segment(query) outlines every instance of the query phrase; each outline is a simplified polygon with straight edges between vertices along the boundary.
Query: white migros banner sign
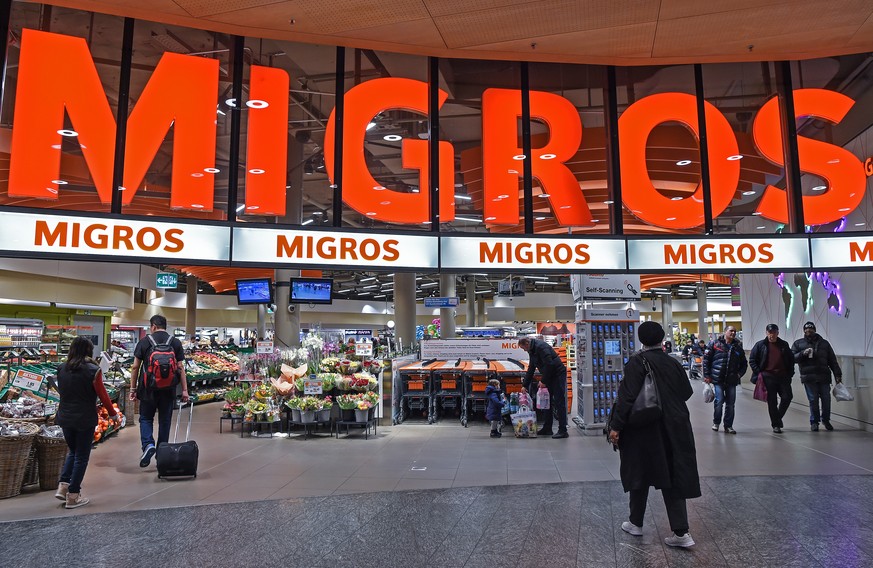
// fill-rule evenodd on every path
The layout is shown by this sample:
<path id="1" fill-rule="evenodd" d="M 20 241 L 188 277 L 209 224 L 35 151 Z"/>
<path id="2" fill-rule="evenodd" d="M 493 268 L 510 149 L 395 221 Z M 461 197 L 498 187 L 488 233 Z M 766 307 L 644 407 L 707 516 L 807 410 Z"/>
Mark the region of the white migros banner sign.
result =
<path id="1" fill-rule="evenodd" d="M 452 237 L 440 237 L 440 260 L 442 269 L 477 269 L 488 268 L 498 272 L 505 269 L 522 270 L 541 269 L 568 270 L 626 270 L 626 258 L 624 240 L 613 239 L 553 238 Z"/>
<path id="2" fill-rule="evenodd" d="M 136 258 L 163 259 L 173 262 L 188 260 L 229 262 L 229 246 L 230 228 L 210 225 L 108 218 L 4 211 L 0 216 L 0 250 L 57 255 L 86 255 L 117 258 L 122 257 Z"/>
<path id="3" fill-rule="evenodd" d="M 769 271 L 775 269 L 801 269 L 809 266 L 809 253 L 808 240 L 804 237 L 798 238 L 734 238 L 647 240 L 628 240 L 628 263 L 630 271 L 655 270 L 686 269 L 697 271 L 723 271 L 753 269 Z"/>
<path id="4" fill-rule="evenodd" d="M 873 237 L 850 236 L 844 237 L 835 237 L 815 238 L 811 239 L 812 261 L 813 268 L 838 268 L 869 267 L 873 266 Z"/>
<path id="5" fill-rule="evenodd" d="M 421 342 L 421 358 L 426 360 L 432 358 L 455 361 L 459 358 L 473 360 L 484 358 L 495 360 L 513 358 L 517 360 L 529 360 L 529 354 L 523 349 L 519 347 L 517 338 L 490 339 L 477 339 L 462 339 L 430 340 Z"/>
<path id="6" fill-rule="evenodd" d="M 241 227 L 234 227 L 232 257 L 234 262 L 253 263 L 269 265 L 283 264 L 309 267 L 340 266 L 358 269 L 369 267 L 432 269 L 438 268 L 438 241 L 435 237 L 414 235 L 349 232 L 331 232 Z"/>

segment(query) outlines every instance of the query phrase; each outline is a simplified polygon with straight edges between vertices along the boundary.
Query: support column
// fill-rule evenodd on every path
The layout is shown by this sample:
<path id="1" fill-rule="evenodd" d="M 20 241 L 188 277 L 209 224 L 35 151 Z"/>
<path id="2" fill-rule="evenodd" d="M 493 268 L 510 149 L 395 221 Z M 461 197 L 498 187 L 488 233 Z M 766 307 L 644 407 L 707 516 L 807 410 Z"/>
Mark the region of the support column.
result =
<path id="1" fill-rule="evenodd" d="M 708 310 L 707 306 L 706 289 L 706 284 L 701 282 L 698 286 L 697 292 L 698 312 L 698 337 L 708 343 L 709 341 L 709 335 L 706 320 Z"/>
<path id="2" fill-rule="evenodd" d="M 395 334 L 397 349 L 408 349 L 415 341 L 416 317 L 416 295 L 415 274 L 395 272 L 394 277 L 395 325 Z"/>
<path id="3" fill-rule="evenodd" d="M 455 320 L 456 308 L 440 308 L 440 326 L 441 328 L 440 337 L 446 339 L 454 339 L 456 336 Z M 455 297 L 457 292 L 456 289 L 456 276 L 453 274 L 440 274 L 440 291 L 442 297 Z"/>
<path id="4" fill-rule="evenodd" d="M 266 338 L 266 320 L 267 310 L 265 304 L 257 304 L 257 339 L 262 340 Z"/>
<path id="5" fill-rule="evenodd" d="M 476 312 L 477 310 L 476 318 L 476 325 L 480 327 L 484 326 L 486 321 L 485 310 L 485 300 L 484 296 L 477 298 L 476 303 Z"/>
<path id="6" fill-rule="evenodd" d="M 274 316 L 274 345 L 281 349 L 299 345 L 300 329 L 300 306 L 296 305 L 293 313 L 289 313 L 290 285 L 290 279 L 294 276 L 299 276 L 299 270 L 277 269 L 274 273 L 276 310 Z M 304 142 L 291 135 L 288 140 L 288 163 L 291 167 L 287 180 L 290 187 L 286 189 L 286 216 L 277 219 L 277 223 L 296 225 L 300 225 L 302 221 L 304 169 Z"/>
<path id="7" fill-rule="evenodd" d="M 661 296 L 662 314 L 662 325 L 665 331 L 666 337 L 673 345 L 675 348 L 677 345 L 677 340 L 672 336 L 673 324 L 672 295 L 666 294 Z"/>
<path id="8" fill-rule="evenodd" d="M 188 274 L 186 282 L 187 287 L 186 298 L 185 327 L 185 334 L 188 339 L 193 339 L 196 334 L 196 315 L 197 303 L 198 277 Z"/>
<path id="9" fill-rule="evenodd" d="M 476 305 L 475 303 L 476 299 L 475 290 L 475 281 L 474 277 L 469 277 L 466 283 L 466 326 L 476 326 L 476 313 L 475 309 Z"/>

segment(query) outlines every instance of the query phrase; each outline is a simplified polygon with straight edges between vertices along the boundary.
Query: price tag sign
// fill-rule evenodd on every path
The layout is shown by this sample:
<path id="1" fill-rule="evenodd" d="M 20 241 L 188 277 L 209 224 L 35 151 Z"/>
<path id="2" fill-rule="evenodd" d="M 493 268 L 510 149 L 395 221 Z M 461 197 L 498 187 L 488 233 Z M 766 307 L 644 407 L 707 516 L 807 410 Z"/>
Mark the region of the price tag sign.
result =
<path id="1" fill-rule="evenodd" d="M 304 395 L 313 395 L 322 394 L 323 390 L 322 385 L 322 380 L 318 379 L 308 379 L 304 381 Z"/>
<path id="2" fill-rule="evenodd" d="M 54 402 L 46 403 L 44 407 L 44 416 L 48 416 L 56 414 L 58 408 L 58 404 Z"/>
<path id="3" fill-rule="evenodd" d="M 273 354 L 273 341 L 256 341 L 256 350 L 257 354 Z"/>
<path id="4" fill-rule="evenodd" d="M 42 375 L 21 369 L 18 369 L 12 382 L 13 386 L 26 390 L 40 394 L 45 394 L 44 383 L 45 377 Z"/>
<path id="5" fill-rule="evenodd" d="M 358 356 L 364 356 L 368 357 L 372 356 L 373 351 L 373 347 L 372 343 L 368 342 L 364 342 L 360 343 L 355 343 L 355 354 Z"/>

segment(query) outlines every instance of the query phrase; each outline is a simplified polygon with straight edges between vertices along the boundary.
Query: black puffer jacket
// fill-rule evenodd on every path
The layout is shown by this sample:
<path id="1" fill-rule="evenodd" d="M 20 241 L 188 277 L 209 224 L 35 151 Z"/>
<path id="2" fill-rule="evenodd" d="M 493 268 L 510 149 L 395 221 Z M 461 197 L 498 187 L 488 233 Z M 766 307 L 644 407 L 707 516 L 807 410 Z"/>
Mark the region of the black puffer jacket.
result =
<path id="1" fill-rule="evenodd" d="M 791 349 L 799 368 L 802 383 L 824 383 L 829 384 L 831 380 L 831 371 L 838 381 L 842 379 L 842 372 L 833 349 L 829 342 L 816 333 L 809 338 L 802 337 L 794 342 Z M 813 358 L 806 357 L 802 352 L 808 348 L 813 348 Z"/>
<path id="2" fill-rule="evenodd" d="M 552 389 L 559 389 L 566 384 L 566 368 L 559 356 L 553 348 L 544 341 L 536 339 L 531 339 L 529 352 L 530 356 L 528 370 L 523 384 L 525 389 L 529 389 L 533 379 L 535 370 L 539 370 L 541 377 L 541 382 L 544 383 L 550 392 L 558 392 Z"/>
<path id="3" fill-rule="evenodd" d="M 768 361 L 770 345 L 769 340 L 765 338 L 754 345 L 748 358 L 749 365 L 753 374 L 752 380 L 755 382 L 758 376 L 766 366 Z M 795 360 L 794 355 L 788 343 L 781 338 L 777 338 L 775 345 L 780 350 L 783 366 L 786 371 L 785 378 L 791 379 L 795 373 Z"/>
<path id="4" fill-rule="evenodd" d="M 709 345 L 704 358 L 704 378 L 710 378 L 714 384 L 719 384 L 725 386 L 735 386 L 740 384 L 740 380 L 747 370 L 748 364 L 742 344 L 739 340 L 734 339 L 730 344 L 725 341 L 724 336 L 720 337 Z"/>

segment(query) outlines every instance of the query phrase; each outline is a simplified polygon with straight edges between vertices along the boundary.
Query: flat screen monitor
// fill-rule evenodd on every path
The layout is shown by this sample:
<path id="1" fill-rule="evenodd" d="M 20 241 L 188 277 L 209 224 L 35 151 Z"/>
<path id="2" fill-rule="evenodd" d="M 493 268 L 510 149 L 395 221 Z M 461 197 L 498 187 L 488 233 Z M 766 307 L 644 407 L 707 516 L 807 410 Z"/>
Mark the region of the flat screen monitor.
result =
<path id="1" fill-rule="evenodd" d="M 256 304 L 269 304 L 273 303 L 273 297 L 271 281 L 269 278 L 259 278 L 257 279 L 244 279 L 236 280 L 238 301 L 239 305 Z"/>
<path id="2" fill-rule="evenodd" d="M 329 278 L 292 278 L 290 282 L 291 286 L 290 295 L 290 303 L 295 303 L 332 304 L 332 290 L 333 280 Z"/>
<path id="3" fill-rule="evenodd" d="M 620 340 L 611 340 L 607 339 L 604 343 L 604 355 L 609 356 L 615 356 L 620 354 Z"/>

